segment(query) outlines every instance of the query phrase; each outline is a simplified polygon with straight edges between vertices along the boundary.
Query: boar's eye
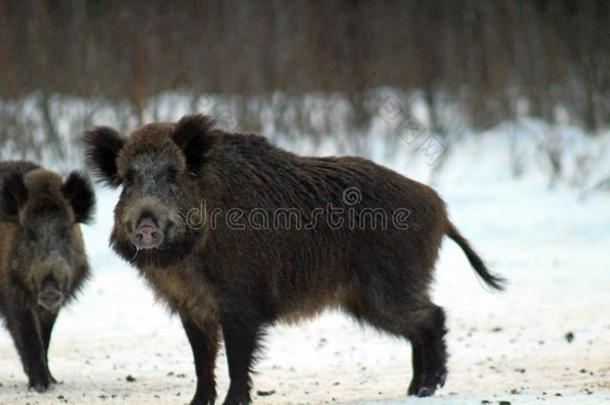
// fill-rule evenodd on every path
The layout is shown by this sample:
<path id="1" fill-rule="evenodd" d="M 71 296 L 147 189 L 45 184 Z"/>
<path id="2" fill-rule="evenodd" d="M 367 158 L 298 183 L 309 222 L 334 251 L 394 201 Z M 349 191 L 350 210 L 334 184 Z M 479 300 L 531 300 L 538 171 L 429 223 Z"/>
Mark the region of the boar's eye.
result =
<path id="1" fill-rule="evenodd" d="M 133 170 L 128 170 L 123 177 L 123 184 L 127 186 L 128 185 L 132 185 L 135 181 L 135 174 Z"/>
<path id="2" fill-rule="evenodd" d="M 167 170 L 166 175 L 167 180 L 171 182 L 175 182 L 177 180 L 178 172 L 176 168 L 172 167 Z"/>
<path id="3" fill-rule="evenodd" d="M 34 229 L 30 228 L 26 228 L 26 233 L 27 239 L 33 242 L 36 242 L 38 238 L 37 234 Z"/>

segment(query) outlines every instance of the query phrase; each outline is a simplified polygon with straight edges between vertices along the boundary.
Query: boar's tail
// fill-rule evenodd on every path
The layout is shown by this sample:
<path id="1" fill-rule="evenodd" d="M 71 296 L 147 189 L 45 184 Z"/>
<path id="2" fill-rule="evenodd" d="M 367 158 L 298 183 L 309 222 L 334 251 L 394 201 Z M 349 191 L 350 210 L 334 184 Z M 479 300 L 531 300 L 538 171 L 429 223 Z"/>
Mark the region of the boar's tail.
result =
<path id="1" fill-rule="evenodd" d="M 484 282 L 491 287 L 497 290 L 503 290 L 507 280 L 497 275 L 491 273 L 481 258 L 473 249 L 465 238 L 458 231 L 453 224 L 449 223 L 446 235 L 459 245 L 466 255 L 471 265 Z"/>

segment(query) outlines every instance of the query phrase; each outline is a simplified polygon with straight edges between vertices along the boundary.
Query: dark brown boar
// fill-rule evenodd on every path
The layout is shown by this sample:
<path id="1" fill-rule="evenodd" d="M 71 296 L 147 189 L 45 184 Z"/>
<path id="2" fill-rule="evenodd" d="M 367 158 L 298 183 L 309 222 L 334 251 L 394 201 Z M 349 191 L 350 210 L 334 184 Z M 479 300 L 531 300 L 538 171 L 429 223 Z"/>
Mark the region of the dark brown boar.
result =
<path id="1" fill-rule="evenodd" d="M 79 224 L 89 220 L 94 206 L 94 195 L 90 182 L 81 174 L 73 171 L 64 182 L 59 175 L 41 168 L 33 163 L 20 161 L 16 162 L 0 162 L 0 312 L 13 339 L 29 381 L 29 386 L 39 392 L 46 391 L 55 380 L 49 371 L 48 362 L 48 349 L 54 324 L 60 309 L 73 298 L 89 274 L 88 264 Z"/>
<path id="2" fill-rule="evenodd" d="M 428 290 L 443 235 L 447 235 L 461 246 L 477 273 L 492 287 L 501 288 L 502 278 L 492 275 L 448 219 L 444 203 L 432 189 L 364 159 L 353 157 L 305 158 L 277 148 L 259 135 L 228 133 L 214 128 L 211 119 L 198 115 L 185 117 L 175 124 L 159 123 L 142 126 L 125 138 L 110 128 L 100 127 L 84 136 L 89 167 L 105 182 L 114 187 L 122 186 L 122 193 L 115 210 L 115 224 L 109 241 L 116 252 L 135 266 L 157 294 L 181 319 L 192 348 L 198 382 L 192 404 L 212 404 L 215 399 L 215 361 L 222 331 L 231 381 L 225 404 L 250 404 L 251 372 L 264 330 L 278 321 L 292 321 L 311 316 L 327 308 L 340 308 L 356 319 L 391 334 L 410 340 L 413 348 L 413 376 L 408 394 L 428 397 L 446 379 L 445 318 L 443 310 L 430 301 Z"/>

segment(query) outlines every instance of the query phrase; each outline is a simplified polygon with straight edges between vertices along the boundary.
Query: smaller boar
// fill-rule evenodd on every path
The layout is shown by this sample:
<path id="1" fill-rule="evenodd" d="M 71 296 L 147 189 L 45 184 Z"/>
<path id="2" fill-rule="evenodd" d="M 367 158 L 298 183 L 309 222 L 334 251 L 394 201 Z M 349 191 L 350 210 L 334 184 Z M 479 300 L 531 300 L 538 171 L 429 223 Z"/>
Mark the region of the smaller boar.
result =
<path id="1" fill-rule="evenodd" d="M 29 381 L 29 386 L 39 392 L 44 392 L 56 381 L 50 373 L 48 365 L 48 351 L 52 330 L 60 309 L 72 299 L 90 274 L 79 224 L 89 221 L 95 204 L 94 192 L 88 179 L 77 172 L 72 172 L 64 182 L 58 174 L 46 170 L 33 163 L 21 161 L 0 162 L 0 312 L 13 339 Z"/>

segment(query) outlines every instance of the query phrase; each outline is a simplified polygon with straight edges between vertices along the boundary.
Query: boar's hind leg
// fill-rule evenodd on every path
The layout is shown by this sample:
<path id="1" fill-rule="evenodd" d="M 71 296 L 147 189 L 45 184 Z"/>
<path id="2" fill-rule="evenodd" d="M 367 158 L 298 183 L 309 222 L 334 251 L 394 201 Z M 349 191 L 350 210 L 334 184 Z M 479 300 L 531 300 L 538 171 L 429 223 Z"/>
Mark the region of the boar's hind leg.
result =
<path id="1" fill-rule="evenodd" d="M 214 404 L 216 397 L 216 390 L 214 370 L 218 350 L 219 332 L 219 326 L 215 323 L 211 322 L 203 329 L 185 317 L 182 317 L 182 323 L 193 352 L 195 367 L 197 378 L 197 386 L 195 395 L 190 405 L 210 405 Z"/>
<path id="2" fill-rule="evenodd" d="M 58 382 L 57 381 L 50 372 L 49 367 L 48 352 L 50 344 L 51 337 L 53 329 L 57 317 L 56 313 L 40 319 L 40 323 L 41 335 L 44 347 L 45 359 L 45 363 L 50 382 L 54 384 Z"/>
<path id="3" fill-rule="evenodd" d="M 445 382 L 447 374 L 446 363 L 447 359 L 446 346 L 444 339 L 446 333 L 444 312 L 441 307 L 433 306 L 428 315 L 410 334 L 410 339 L 412 344 L 413 362 L 413 378 L 408 390 L 408 394 L 424 397 L 433 395 L 437 387 L 442 387 Z"/>
<path id="4" fill-rule="evenodd" d="M 39 392 L 43 392 L 48 389 L 50 382 L 46 362 L 46 355 L 38 318 L 28 306 L 25 306 L 17 309 L 9 319 L 9 328 L 14 339 L 26 373 L 29 379 L 29 386 Z"/>
<path id="5" fill-rule="evenodd" d="M 224 405 L 246 405 L 251 403 L 251 399 L 250 395 L 251 385 L 250 373 L 252 369 L 255 358 L 255 354 L 259 347 L 259 343 L 262 333 L 261 325 L 255 323 L 251 324 L 244 322 L 227 320 L 222 323 L 225 348 L 228 364 L 230 379 L 229 391 L 225 400 Z"/>
<path id="6" fill-rule="evenodd" d="M 388 296 L 382 297 L 376 296 L 369 299 L 361 297 L 356 302 L 346 306 L 347 311 L 359 321 L 365 321 L 375 327 L 388 333 L 411 340 L 412 348 L 413 377 L 407 394 L 422 397 L 433 395 L 437 387 L 443 387 L 447 375 L 446 364 L 446 351 L 444 336 L 446 332 L 444 312 L 441 308 L 425 300 L 420 299 L 418 303 L 410 300 L 392 299 Z"/>

